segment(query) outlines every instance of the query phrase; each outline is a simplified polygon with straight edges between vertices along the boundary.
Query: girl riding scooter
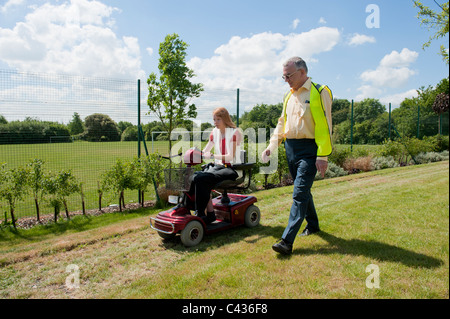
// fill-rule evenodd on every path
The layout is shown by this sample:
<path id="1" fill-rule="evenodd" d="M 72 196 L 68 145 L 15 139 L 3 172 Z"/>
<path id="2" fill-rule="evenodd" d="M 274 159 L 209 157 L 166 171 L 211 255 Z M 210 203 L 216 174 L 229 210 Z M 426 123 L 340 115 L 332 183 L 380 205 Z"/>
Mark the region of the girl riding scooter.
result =
<path id="1" fill-rule="evenodd" d="M 207 224 L 214 222 L 216 219 L 211 198 L 211 192 L 215 185 L 225 180 L 234 180 L 238 177 L 238 173 L 229 166 L 240 163 L 240 152 L 242 140 L 242 135 L 240 131 L 232 121 L 228 112 L 225 108 L 221 107 L 214 110 L 213 117 L 215 127 L 211 133 L 209 140 L 203 152 L 203 159 L 214 159 L 214 163 L 210 163 L 201 171 L 194 173 L 188 194 L 193 198 L 195 197 L 195 208 L 198 216 L 202 218 Z M 215 152 L 211 153 L 213 146 Z"/>

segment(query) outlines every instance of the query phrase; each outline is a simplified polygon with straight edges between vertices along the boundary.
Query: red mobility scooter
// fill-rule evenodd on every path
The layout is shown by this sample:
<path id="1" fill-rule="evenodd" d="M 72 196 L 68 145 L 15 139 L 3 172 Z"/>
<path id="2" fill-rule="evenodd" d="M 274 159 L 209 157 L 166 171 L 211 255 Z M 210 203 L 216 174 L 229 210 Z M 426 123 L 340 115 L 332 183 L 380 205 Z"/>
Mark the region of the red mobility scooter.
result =
<path id="1" fill-rule="evenodd" d="M 158 213 L 156 217 L 151 217 L 150 222 L 151 228 L 157 231 L 160 236 L 164 239 L 169 239 L 174 237 L 179 234 L 182 243 L 187 247 L 191 247 L 200 243 L 205 235 L 207 235 L 243 225 L 250 227 L 254 227 L 260 224 L 260 211 L 258 207 L 253 204 L 257 202 L 256 197 L 247 195 L 227 193 L 231 190 L 243 190 L 249 187 L 251 179 L 251 170 L 255 163 L 246 163 L 233 165 L 232 168 L 238 172 L 239 176 L 235 181 L 227 180 L 215 185 L 214 190 L 221 195 L 212 199 L 216 220 L 210 224 L 206 224 L 200 217 L 196 216 L 194 208 L 195 198 L 188 194 L 191 178 L 194 172 L 193 166 L 200 164 L 202 160 L 195 162 L 192 156 L 184 156 L 184 161 L 187 166 L 182 168 L 174 168 L 165 170 L 165 174 L 166 188 L 182 192 L 182 196 L 178 197 L 176 201 L 176 206 L 168 210 Z M 241 155 L 241 159 L 245 159 L 244 151 Z"/>

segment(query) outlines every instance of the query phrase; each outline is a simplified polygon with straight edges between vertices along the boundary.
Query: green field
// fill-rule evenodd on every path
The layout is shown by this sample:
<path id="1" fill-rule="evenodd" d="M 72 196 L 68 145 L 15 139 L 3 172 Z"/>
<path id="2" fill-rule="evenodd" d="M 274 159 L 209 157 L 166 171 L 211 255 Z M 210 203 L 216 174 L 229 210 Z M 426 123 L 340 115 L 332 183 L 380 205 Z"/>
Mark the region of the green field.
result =
<path id="1" fill-rule="evenodd" d="M 312 190 L 323 232 L 296 240 L 292 257 L 279 256 L 270 247 L 279 239 L 286 225 L 292 198 L 292 186 L 256 192 L 262 216 L 260 226 L 251 229 L 240 228 L 205 237 L 200 245 L 187 249 L 176 239 L 165 243 L 149 226 L 149 216 L 157 213 L 157 209 L 145 209 L 135 213 L 107 214 L 96 217 L 75 217 L 72 221 L 35 229 L 14 231 L 0 230 L 0 298 L 234 298 L 278 299 L 318 298 L 449 299 L 449 161 L 437 163 L 403 167 L 316 181 Z M 66 280 L 70 274 L 66 271 L 69 265 L 76 265 L 79 269 L 80 288 L 68 288 Z M 372 273 L 365 271 L 372 264 L 379 269 L 379 288 L 370 286 Z"/>
<path id="2" fill-rule="evenodd" d="M 93 209 L 98 207 L 97 181 L 101 181 L 101 175 L 115 163 L 117 159 L 130 160 L 137 155 L 137 142 L 110 142 L 104 143 L 82 142 L 75 142 L 73 143 L 35 144 L 19 145 L 0 145 L 0 163 L 7 163 L 7 168 L 14 168 L 20 166 L 24 166 L 33 159 L 37 158 L 46 162 L 45 166 L 46 170 L 54 172 L 71 169 L 74 175 L 82 182 L 86 198 L 86 209 Z M 31 195 L 30 197 L 17 205 L 16 217 L 35 216 L 34 202 Z M 73 195 L 69 200 L 69 210 L 76 211 L 81 209 L 81 202 L 80 195 Z M 155 142 L 153 146 L 153 150 L 162 153 L 167 152 L 167 142 Z M 133 192 L 128 191 L 125 195 L 126 202 L 137 202 L 138 198 L 137 191 Z M 104 205 L 114 204 L 118 202 L 117 197 L 110 194 L 104 198 Z M 146 199 L 151 199 L 155 197 L 153 189 L 150 189 Z M 52 209 L 47 205 L 43 206 L 43 213 L 51 213 Z M 152 144 L 148 141 L 148 151 L 152 151 Z M 141 154 L 145 155 L 145 150 L 142 144 Z"/>

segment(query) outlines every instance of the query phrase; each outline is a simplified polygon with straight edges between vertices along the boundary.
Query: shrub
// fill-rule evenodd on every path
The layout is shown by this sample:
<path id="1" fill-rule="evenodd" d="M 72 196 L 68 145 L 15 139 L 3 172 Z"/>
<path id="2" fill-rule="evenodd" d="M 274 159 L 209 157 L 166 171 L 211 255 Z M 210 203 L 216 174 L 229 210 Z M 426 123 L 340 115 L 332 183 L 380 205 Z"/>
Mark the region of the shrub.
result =
<path id="1" fill-rule="evenodd" d="M 348 172 L 346 171 L 341 167 L 337 165 L 332 162 L 328 162 L 328 167 L 325 173 L 325 178 L 331 178 L 348 175 Z M 319 172 L 318 171 L 315 178 L 317 179 L 321 179 L 321 176 Z"/>
<path id="2" fill-rule="evenodd" d="M 382 157 L 381 155 L 380 157 L 376 157 L 372 159 L 372 165 L 374 170 L 378 170 L 382 169 L 398 167 L 399 165 L 392 156 Z"/>
<path id="3" fill-rule="evenodd" d="M 356 173 L 362 171 L 366 172 L 369 171 L 373 170 L 372 158 L 371 156 L 367 156 L 365 157 L 353 158 L 349 158 L 344 162 L 343 166 L 344 170 L 348 171 L 350 173 Z"/>
<path id="4" fill-rule="evenodd" d="M 436 152 L 432 152 L 422 153 L 419 154 L 415 157 L 417 164 L 422 164 L 435 162 L 447 160 L 449 159 L 449 151 L 445 151 L 440 153 Z"/>
<path id="5" fill-rule="evenodd" d="M 351 156 L 351 152 L 349 148 L 335 148 L 332 153 L 328 158 L 329 162 L 335 163 L 334 164 L 342 167 L 346 159 Z"/>
<path id="6" fill-rule="evenodd" d="M 433 146 L 434 151 L 438 152 L 442 152 L 446 150 L 448 151 L 449 149 L 449 136 L 437 135 L 433 136 L 426 136 L 422 139 L 425 141 L 429 144 Z"/>

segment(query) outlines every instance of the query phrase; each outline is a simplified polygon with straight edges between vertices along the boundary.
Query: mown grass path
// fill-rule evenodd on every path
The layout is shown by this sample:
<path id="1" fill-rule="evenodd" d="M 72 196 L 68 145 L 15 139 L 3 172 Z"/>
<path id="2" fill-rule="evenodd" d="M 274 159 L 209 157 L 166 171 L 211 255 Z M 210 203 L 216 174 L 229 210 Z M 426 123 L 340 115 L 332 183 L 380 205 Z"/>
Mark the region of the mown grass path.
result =
<path id="1" fill-rule="evenodd" d="M 262 214 L 261 225 L 253 229 L 240 228 L 206 237 L 200 245 L 187 249 L 181 245 L 179 239 L 164 243 L 148 225 L 148 216 L 134 218 L 98 228 L 37 238 L 29 238 L 23 234 L 12 240 L 0 240 L 0 298 L 290 298 L 449 298 L 449 161 L 438 163 L 385 170 L 319 181 L 314 184 L 313 193 L 323 232 L 296 240 L 292 257 L 280 257 L 270 247 L 281 235 L 287 222 L 293 187 L 285 187 L 256 193 Z M 76 264 L 80 273 L 80 288 L 68 289 L 66 266 Z M 376 265 L 379 270 L 380 288 L 369 289 L 366 285 L 367 265 Z"/>

